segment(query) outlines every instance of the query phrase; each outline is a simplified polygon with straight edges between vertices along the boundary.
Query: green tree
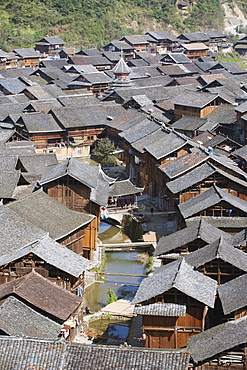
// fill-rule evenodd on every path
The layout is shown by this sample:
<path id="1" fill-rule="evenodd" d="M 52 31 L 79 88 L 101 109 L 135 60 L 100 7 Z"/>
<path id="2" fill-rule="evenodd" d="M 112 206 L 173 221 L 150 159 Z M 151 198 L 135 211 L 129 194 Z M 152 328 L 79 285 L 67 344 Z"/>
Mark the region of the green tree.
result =
<path id="1" fill-rule="evenodd" d="M 116 161 L 117 160 L 115 156 L 113 155 L 114 147 L 111 143 L 109 139 L 110 138 L 105 138 L 98 142 L 98 143 L 96 147 L 93 151 L 92 154 L 92 158 L 94 159 L 102 165 L 104 166 L 113 165 Z"/>
<path id="2" fill-rule="evenodd" d="M 113 290 L 110 288 L 108 288 L 107 293 L 108 297 L 107 299 L 107 303 L 109 304 L 113 302 L 117 301 L 117 297 Z"/>

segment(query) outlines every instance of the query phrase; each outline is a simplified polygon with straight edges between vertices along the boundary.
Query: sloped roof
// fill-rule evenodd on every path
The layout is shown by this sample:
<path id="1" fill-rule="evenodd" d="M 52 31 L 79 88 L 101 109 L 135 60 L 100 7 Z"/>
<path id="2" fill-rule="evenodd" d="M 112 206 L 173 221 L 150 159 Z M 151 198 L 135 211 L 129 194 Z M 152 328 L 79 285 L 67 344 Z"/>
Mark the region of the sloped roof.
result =
<path id="1" fill-rule="evenodd" d="M 196 271 L 182 259 L 174 263 L 172 263 L 157 269 L 155 274 L 143 280 L 132 302 L 133 304 L 140 303 L 174 288 L 195 299 L 213 308 L 217 286 L 217 282 L 206 276 Z"/>
<path id="2" fill-rule="evenodd" d="M 204 107 L 213 101 L 218 97 L 218 94 L 207 93 L 203 92 L 186 91 L 181 95 L 179 95 L 171 100 L 171 103 L 177 105 L 187 106 L 199 108 L 203 108 Z"/>
<path id="3" fill-rule="evenodd" d="M 160 124 L 156 123 L 145 117 L 143 117 L 143 119 L 135 124 L 131 125 L 132 126 L 128 128 L 123 130 L 119 135 L 120 137 L 124 138 L 127 142 L 132 143 L 140 139 L 147 137 L 152 133 L 158 130 L 160 131 Z"/>
<path id="4" fill-rule="evenodd" d="M 37 241 L 32 242 L 25 246 L 21 248 L 17 248 L 12 252 L 5 255 L 0 256 L 0 266 L 4 265 L 17 260 L 26 256 L 31 253 L 37 256 L 43 260 L 47 263 L 68 274 L 77 278 L 88 268 L 89 268 L 90 262 L 89 260 L 83 257 L 72 251 L 65 246 L 56 242 L 47 235 L 45 235 Z"/>
<path id="5" fill-rule="evenodd" d="M 127 180 L 117 181 L 110 185 L 109 192 L 109 196 L 115 196 L 128 195 L 135 194 L 141 192 L 143 192 L 144 188 L 139 188 L 134 185 L 128 178 Z"/>
<path id="6" fill-rule="evenodd" d="M 247 160 L 247 145 L 244 145 L 244 146 L 234 151 L 232 154 L 232 155 L 236 156 L 235 155 L 245 160 Z"/>
<path id="7" fill-rule="evenodd" d="M 3 199 L 9 198 L 13 198 L 13 195 L 19 181 L 21 175 L 20 171 L 13 170 L 11 171 L 4 171 L 0 170 L 0 198 Z"/>
<path id="8" fill-rule="evenodd" d="M 117 64 L 116 65 L 112 70 L 113 73 L 116 74 L 130 74 L 131 70 L 127 65 L 123 58 L 121 57 Z"/>
<path id="9" fill-rule="evenodd" d="M 208 46 L 207 46 L 203 43 L 198 42 L 192 43 L 193 42 L 186 44 L 181 44 L 182 47 L 187 50 L 207 50 L 209 49 Z"/>
<path id="10" fill-rule="evenodd" d="M 145 150 L 151 154 L 152 156 L 158 160 L 180 149 L 186 145 L 194 146 L 192 142 L 191 142 L 181 135 L 180 135 L 175 132 L 166 132 L 162 131 L 161 133 L 160 131 L 160 139 L 156 141 L 149 144 L 148 141 L 145 146 Z"/>
<path id="11" fill-rule="evenodd" d="M 230 349 L 243 343 L 247 343 L 247 316 L 242 317 L 242 318 L 232 321 L 227 322 L 223 324 L 215 326 L 200 333 L 192 337 L 188 338 L 188 348 L 194 361 L 199 362 L 210 358 L 222 352 Z"/>
<path id="12" fill-rule="evenodd" d="M 39 113 L 25 113 L 21 115 L 21 118 L 26 128 L 29 133 L 50 132 L 59 132 L 64 130 L 62 129 L 51 115 L 41 112 L 37 112 Z"/>
<path id="13" fill-rule="evenodd" d="M 5 284 L 0 285 L 0 299 L 4 298 L 10 295 L 14 294 L 36 307 L 63 321 L 67 320 L 71 314 L 73 314 L 81 303 L 81 298 L 58 286 L 34 271 L 32 272 Z"/>
<path id="14" fill-rule="evenodd" d="M 42 42 L 44 42 L 48 44 L 49 45 L 57 45 L 55 44 L 62 45 L 66 43 L 59 37 L 57 36 L 50 36 L 52 37 L 47 36 L 43 38 L 38 42 L 35 44 L 38 44 Z"/>
<path id="15" fill-rule="evenodd" d="M 80 228 L 90 223 L 95 217 L 95 216 L 85 213 L 71 210 L 51 197 L 41 190 L 39 190 L 31 194 L 16 201 L 7 204 L 6 207 L 7 207 L 15 212 L 24 219 L 28 221 L 37 227 L 48 232 L 51 237 L 56 240 L 59 240 Z"/>
<path id="16" fill-rule="evenodd" d="M 34 96 L 37 100 L 44 99 L 44 100 L 51 99 L 52 97 L 50 94 L 45 91 L 43 87 L 38 85 L 39 86 L 26 86 L 25 92 L 23 93 L 27 92 Z"/>
<path id="17" fill-rule="evenodd" d="M 45 338 L 57 338 L 61 330 L 61 325 L 60 325 L 35 311 L 28 306 L 23 303 L 19 300 L 13 297 L 9 297 L 4 301 L 0 302 L 0 329 L 9 335 L 24 336 L 28 337 Z"/>
<path id="18" fill-rule="evenodd" d="M 152 36 L 154 39 L 159 40 L 165 40 L 167 39 L 174 42 L 175 41 L 177 41 L 177 38 L 169 33 L 168 31 L 152 31 L 147 33 Z"/>
<path id="19" fill-rule="evenodd" d="M 21 216 L 5 206 L 0 206 L 0 223 L 2 226 L 0 229 L 0 236 L 2 242 L 0 248 L 0 255 L 4 255 L 23 247 L 28 244 L 37 240 L 38 240 L 47 234 L 46 232 L 33 224 L 29 222 Z"/>
<path id="20" fill-rule="evenodd" d="M 228 217 L 230 216 L 222 217 L 215 217 L 207 216 L 206 218 L 207 222 L 215 227 L 223 229 L 230 228 L 236 228 L 239 232 L 239 229 L 247 228 L 247 218 L 245 217 Z M 204 217 L 202 216 L 198 216 L 196 217 L 192 217 L 185 220 L 187 226 L 190 226 L 196 222 L 196 223 Z"/>
<path id="21" fill-rule="evenodd" d="M 193 241 L 199 238 L 207 243 L 210 243 L 218 239 L 223 235 L 226 237 L 231 238 L 231 236 L 219 229 L 209 224 L 203 219 L 201 219 L 200 222 L 196 223 L 189 227 L 179 230 L 174 233 L 168 235 L 161 238 L 158 243 L 154 255 L 157 256 L 173 250 Z"/>
<path id="22" fill-rule="evenodd" d="M 203 265 L 216 259 L 220 259 L 241 270 L 247 272 L 247 254 L 244 252 L 236 248 L 234 248 L 228 238 L 221 236 L 219 239 L 185 256 L 184 258 L 187 263 L 196 268 Z"/>
<path id="23" fill-rule="evenodd" d="M 230 314 L 230 313 L 246 306 L 247 306 L 247 274 L 238 277 L 226 283 L 219 286 L 218 289 L 219 296 L 222 304 L 223 311 L 225 315 Z"/>
<path id="24" fill-rule="evenodd" d="M 236 177 L 216 167 L 212 163 L 207 162 L 200 165 L 196 168 L 192 170 L 184 175 L 182 175 L 174 180 L 167 183 L 166 185 L 171 192 L 175 194 L 185 190 L 194 185 L 200 183 L 204 180 L 212 175 L 212 174 L 217 173 L 221 174 L 224 177 L 244 187 L 247 187 L 247 182 Z"/>
<path id="25" fill-rule="evenodd" d="M 55 165 L 47 166 L 43 178 L 38 182 L 42 185 L 67 175 L 71 176 L 91 189 L 90 199 L 101 205 L 105 205 L 107 204 L 109 188 L 109 183 L 115 182 L 115 179 L 109 178 L 102 170 L 100 166 L 89 165 L 73 158 L 73 156 L 66 160 Z M 100 194 L 99 196 L 96 194 Z"/>
<path id="26" fill-rule="evenodd" d="M 22 48 L 20 49 L 15 49 L 12 51 L 20 57 L 23 58 L 39 58 L 41 57 L 40 53 L 36 51 L 32 48 Z"/>
<path id="27" fill-rule="evenodd" d="M 187 218 L 201 211 L 222 201 L 224 201 L 246 213 L 247 213 L 247 202 L 221 189 L 214 185 L 204 192 L 189 200 L 183 203 L 178 206 L 180 211 L 184 218 Z"/>
<path id="28" fill-rule="evenodd" d="M 207 120 L 207 118 L 206 118 L 205 118 L 184 116 L 178 120 L 171 125 L 174 129 L 193 131 L 194 131 L 200 128 Z"/>
<path id="29" fill-rule="evenodd" d="M 25 90 L 26 86 L 25 84 L 21 82 L 18 78 L 12 78 L 8 79 L 0 79 L 0 86 L 6 90 L 11 94 L 19 94 L 21 93 Z"/>
<path id="30" fill-rule="evenodd" d="M 37 340 L 30 338 L 5 337 L 0 337 L 0 368 L 5 369 L 10 366 L 16 370 L 20 368 L 21 363 L 24 369 L 33 366 L 34 361 L 39 368 L 45 368 L 51 370 L 73 370 L 83 368 L 88 370 L 103 369 L 108 370 L 112 368 L 116 370 L 143 370 L 143 363 L 147 369 L 158 370 L 188 370 L 190 355 L 186 349 L 173 350 L 140 348 L 126 348 L 114 346 L 96 345 L 88 345 L 57 340 Z"/>
<path id="31" fill-rule="evenodd" d="M 186 316 L 186 305 L 181 304 L 167 303 L 164 304 L 160 303 L 153 303 L 155 304 L 139 305 L 135 305 L 133 313 L 137 315 L 166 316 L 176 317 L 185 316 Z"/>

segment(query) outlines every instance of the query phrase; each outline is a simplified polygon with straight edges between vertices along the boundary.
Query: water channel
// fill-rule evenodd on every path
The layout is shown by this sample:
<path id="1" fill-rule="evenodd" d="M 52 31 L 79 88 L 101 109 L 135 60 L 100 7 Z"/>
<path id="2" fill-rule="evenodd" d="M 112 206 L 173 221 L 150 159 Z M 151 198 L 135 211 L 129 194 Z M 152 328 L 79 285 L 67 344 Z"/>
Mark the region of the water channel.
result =
<path id="1" fill-rule="evenodd" d="M 134 295 L 143 278 L 139 276 L 107 275 L 103 275 L 104 280 L 94 283 L 85 290 L 84 298 L 85 306 L 90 307 L 91 312 L 96 312 L 106 305 L 108 296 L 107 294 L 108 288 L 111 288 L 116 294 L 118 298 L 131 299 Z M 104 269 L 104 273 L 118 273 L 140 275 L 145 275 L 146 267 L 140 260 L 140 251 L 125 250 L 123 251 L 106 251 L 106 261 Z M 89 325 L 97 331 L 105 334 L 100 336 L 103 338 L 101 342 L 98 338 L 97 343 L 112 344 L 110 343 L 119 344 L 125 342 L 129 334 L 130 330 L 136 332 L 135 328 L 132 327 L 134 319 L 122 322 L 104 322 L 105 320 L 99 320 Z M 128 241 L 128 237 L 122 233 L 120 228 L 103 223 L 101 223 L 99 237 L 103 243 L 112 243 Z"/>

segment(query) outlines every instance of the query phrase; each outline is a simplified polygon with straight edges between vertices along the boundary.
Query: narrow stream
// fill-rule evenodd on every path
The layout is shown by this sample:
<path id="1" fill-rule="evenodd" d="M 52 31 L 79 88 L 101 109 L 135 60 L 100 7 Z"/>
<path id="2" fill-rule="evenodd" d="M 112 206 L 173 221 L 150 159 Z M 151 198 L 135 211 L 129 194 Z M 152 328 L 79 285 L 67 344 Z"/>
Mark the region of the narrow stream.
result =
<path id="1" fill-rule="evenodd" d="M 96 282 L 86 289 L 84 295 L 84 305 L 90 307 L 91 312 L 96 312 L 106 305 L 108 296 L 107 293 L 108 288 L 111 288 L 116 294 L 118 298 L 131 299 L 134 297 L 135 293 L 143 278 L 142 276 L 137 276 L 109 275 L 105 274 L 103 282 Z M 106 261 L 104 269 L 105 273 L 116 273 L 140 275 L 145 275 L 146 266 L 142 264 L 138 256 L 139 251 L 124 250 L 126 251 L 106 251 Z M 99 320 L 89 326 L 93 327 L 97 332 L 101 331 L 102 337 L 103 339 L 97 342 L 108 344 L 119 344 L 125 342 L 130 330 L 131 320 L 123 322 L 104 322 L 107 320 Z M 129 240 L 127 236 L 121 233 L 121 229 L 117 227 L 101 223 L 100 233 L 99 238 L 105 243 L 124 242 L 124 240 Z"/>

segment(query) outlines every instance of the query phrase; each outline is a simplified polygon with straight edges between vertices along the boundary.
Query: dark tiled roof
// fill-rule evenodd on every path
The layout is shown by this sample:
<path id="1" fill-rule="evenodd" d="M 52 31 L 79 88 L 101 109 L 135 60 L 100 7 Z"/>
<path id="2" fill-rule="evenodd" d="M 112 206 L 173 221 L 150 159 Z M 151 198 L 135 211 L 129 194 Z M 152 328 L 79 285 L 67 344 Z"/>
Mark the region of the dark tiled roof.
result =
<path id="1" fill-rule="evenodd" d="M 169 40 L 175 42 L 173 41 L 177 41 L 177 38 L 169 33 L 170 32 L 164 31 L 151 31 L 153 32 L 148 32 L 148 34 L 152 36 L 155 39 L 159 41 L 162 40 Z"/>
<path id="2" fill-rule="evenodd" d="M 31 133 L 46 132 L 44 133 L 51 132 L 56 132 L 63 131 L 63 130 L 58 124 L 52 116 L 48 114 L 40 112 L 36 113 L 26 113 L 21 115 L 21 119 L 23 122 L 28 132 Z"/>
<path id="3" fill-rule="evenodd" d="M 134 308 L 134 312 L 132 313 L 139 315 L 162 316 L 168 316 L 175 317 L 186 316 L 186 305 L 181 304 L 165 303 L 167 304 L 157 303 L 153 303 L 155 304 L 141 305 L 136 305 Z"/>
<path id="4" fill-rule="evenodd" d="M 132 143 L 136 141 L 145 137 L 158 130 L 160 130 L 160 125 L 146 118 L 145 117 L 142 121 L 135 124 L 131 125 L 131 127 L 125 130 L 121 133 L 118 135 L 123 138 L 127 141 L 127 142 Z"/>
<path id="5" fill-rule="evenodd" d="M 210 307 L 214 307 L 214 303 L 217 286 L 217 282 L 206 276 L 194 270 L 192 266 L 190 266 L 182 259 L 156 269 L 156 273 L 143 280 L 132 302 L 134 304 L 143 302 L 158 295 L 170 290 L 171 288 L 175 288 L 187 295 Z"/>
<path id="6" fill-rule="evenodd" d="M 39 228 L 8 208 L 1 206 L 0 209 L 0 223 L 5 226 L 0 228 L 0 234 L 2 242 L 0 249 L 0 255 L 4 255 L 23 247 L 28 244 L 41 238 L 46 235 L 45 231 Z"/>
<path id="7" fill-rule="evenodd" d="M 234 106 L 228 105 L 222 105 L 218 107 L 214 110 L 214 111 L 208 114 L 207 117 L 208 120 L 212 120 L 220 124 L 226 125 L 235 123 L 237 119 L 236 113 L 234 109 Z"/>
<path id="8" fill-rule="evenodd" d="M 0 329 L 9 335 L 42 338 L 57 338 L 61 330 L 61 325 L 60 325 L 35 311 L 28 306 L 23 303 L 19 300 L 13 297 L 9 297 L 5 300 L 0 302 Z"/>
<path id="9" fill-rule="evenodd" d="M 190 131 L 194 131 L 200 128 L 207 120 L 206 118 L 192 117 L 186 116 L 184 116 L 171 125 L 174 129 L 177 129 Z"/>
<path id="10" fill-rule="evenodd" d="M 222 304 L 224 314 L 226 315 L 231 313 L 232 312 L 245 307 L 246 305 L 247 307 L 247 274 L 245 274 L 232 280 L 226 283 L 219 286 L 218 289 L 219 296 Z"/>
<path id="11" fill-rule="evenodd" d="M 17 94 L 21 93 L 25 90 L 26 86 L 25 84 L 21 82 L 18 78 L 14 78 L 10 79 L 0 79 L 0 86 L 6 90 L 11 94 Z"/>
<path id="12" fill-rule="evenodd" d="M 219 325 L 213 327 L 188 339 L 188 348 L 191 353 L 193 360 L 197 362 L 205 360 L 241 344 L 247 342 L 247 315 L 245 317 Z"/>
<path id="13" fill-rule="evenodd" d="M 176 232 L 166 236 L 162 237 L 159 241 L 156 249 L 154 255 L 157 256 L 166 253 L 182 246 L 195 240 L 199 238 L 207 243 L 210 243 L 218 239 L 223 235 L 226 237 L 232 238 L 228 234 L 221 230 L 209 224 L 202 218 L 199 222 L 195 223 L 191 226 L 180 230 Z"/>
<path id="14" fill-rule="evenodd" d="M 60 37 L 56 36 L 52 36 L 52 37 L 47 36 L 43 38 L 38 42 L 37 41 L 36 45 L 39 44 L 56 45 L 64 45 L 65 43 Z"/>
<path id="15" fill-rule="evenodd" d="M 128 178 L 127 180 L 117 181 L 110 185 L 109 194 L 109 196 L 117 196 L 135 194 L 141 192 L 143 192 L 144 188 L 139 188 L 134 185 Z"/>
<path id="16" fill-rule="evenodd" d="M 180 149 L 186 145 L 189 145 L 189 140 L 186 140 L 186 138 L 174 132 L 168 132 L 170 133 L 165 132 L 161 131 L 163 132 L 160 132 L 160 139 L 154 142 L 149 144 L 148 141 L 145 146 L 145 150 L 158 160 Z M 189 146 L 193 146 L 192 142 Z"/>
<path id="17" fill-rule="evenodd" d="M 219 169 L 210 163 L 206 162 L 186 174 L 181 176 L 174 180 L 169 182 L 166 184 L 168 188 L 172 193 L 176 194 L 187 189 L 192 186 L 201 182 L 212 175 L 212 174 L 217 173 L 221 175 L 227 179 L 229 179 L 233 182 L 238 184 L 246 188 L 247 186 L 247 182 L 236 177 L 224 171 Z"/>
<path id="18" fill-rule="evenodd" d="M 238 249 L 233 247 L 231 242 L 229 242 L 229 238 L 224 238 L 222 235 L 221 238 L 195 251 L 184 257 L 186 262 L 192 266 L 196 268 L 203 265 L 216 259 L 220 259 L 237 268 L 243 271 L 247 272 L 247 254 L 242 251 Z"/>
<path id="19" fill-rule="evenodd" d="M 37 256 L 44 261 L 50 265 L 74 277 L 78 278 L 90 265 L 90 261 L 74 252 L 69 249 L 65 246 L 56 242 L 47 235 L 46 235 L 38 240 L 29 244 L 24 247 L 17 249 L 9 254 L 0 256 L 0 265 L 2 266 L 9 263 L 17 260 L 26 256 L 31 253 Z"/>
<path id="20" fill-rule="evenodd" d="M 21 49 L 15 49 L 14 52 L 18 56 L 22 58 L 40 58 L 40 53 L 36 51 L 32 48 L 23 48 Z"/>
<path id="21" fill-rule="evenodd" d="M 150 43 L 147 40 L 148 36 L 146 35 L 129 35 L 122 37 L 120 40 L 120 41 L 125 40 L 131 45 L 146 44 Z"/>
<path id="22" fill-rule="evenodd" d="M 180 211 L 184 218 L 187 218 L 207 208 L 219 203 L 219 202 L 224 201 L 246 213 L 247 213 L 247 202 L 221 189 L 214 185 L 204 192 L 189 200 L 183 203 L 178 206 Z"/>
<path id="23" fill-rule="evenodd" d="M 186 349 L 173 350 L 134 348 L 124 348 L 111 346 L 93 345 L 86 345 L 56 340 L 37 340 L 29 338 L 0 337 L 0 367 L 7 370 L 10 365 L 13 370 L 27 369 L 35 363 L 40 368 L 44 368 L 47 370 L 73 370 L 78 369 L 93 370 L 97 369 L 108 370 L 112 369 L 119 370 L 142 370 L 145 363 L 145 370 L 188 370 L 190 355 Z"/>
<path id="24" fill-rule="evenodd" d="M 103 205 L 107 204 L 109 188 L 109 183 L 115 181 L 115 179 L 109 178 L 105 175 L 100 166 L 95 166 L 84 163 L 72 157 L 68 159 L 55 165 L 49 166 L 47 167 L 43 177 L 40 181 L 40 184 L 43 185 L 49 182 L 64 176 L 68 175 L 76 179 L 80 182 L 87 186 L 91 189 L 90 199 L 98 204 Z"/>
<path id="25" fill-rule="evenodd" d="M 224 68 L 232 74 L 246 74 L 247 72 L 247 70 L 244 68 L 240 67 L 237 63 L 233 62 L 222 62 L 220 63 L 223 67 Z"/>
<path id="26" fill-rule="evenodd" d="M 126 74 L 130 74 L 131 70 L 127 65 L 123 58 L 121 57 L 119 61 L 116 65 L 112 70 L 113 73 L 116 74 L 122 74 L 122 73 Z"/>
<path id="27" fill-rule="evenodd" d="M 244 146 L 239 149 L 238 149 L 231 154 L 234 155 L 235 157 L 235 155 L 245 160 L 247 160 L 247 145 Z"/>
<path id="28" fill-rule="evenodd" d="M 235 228 L 240 229 L 247 228 L 247 218 L 245 217 L 211 217 L 207 216 L 206 219 L 207 222 L 215 227 L 223 229 L 228 228 Z M 202 219 L 204 217 L 193 217 L 186 219 L 186 224 L 188 227 Z"/>
<path id="29" fill-rule="evenodd" d="M 81 299 L 75 295 L 53 283 L 34 271 L 33 271 L 28 274 L 5 284 L 0 285 L 0 299 L 1 299 L 12 294 L 16 295 L 27 302 L 58 319 L 65 321 L 71 316 L 81 303 Z"/>
<path id="30" fill-rule="evenodd" d="M 1 171 L 0 169 L 0 198 L 3 199 L 9 198 L 13 198 L 13 194 L 17 186 L 20 176 L 20 171 L 14 171 L 16 170 L 10 171 Z"/>
<path id="31" fill-rule="evenodd" d="M 218 95 L 209 93 L 187 91 L 183 93 L 185 94 L 179 95 L 173 99 L 172 99 L 171 103 L 175 104 L 176 105 L 189 106 L 193 107 L 202 108 L 216 99 Z"/>
<path id="32" fill-rule="evenodd" d="M 25 220 L 26 220 L 49 233 L 49 234 L 53 239 L 58 240 L 78 229 L 88 224 L 93 220 L 94 216 L 89 214 L 71 210 L 64 205 L 58 202 L 44 192 L 42 191 L 36 191 L 30 195 L 10 203 L 6 206 L 21 216 Z"/>

